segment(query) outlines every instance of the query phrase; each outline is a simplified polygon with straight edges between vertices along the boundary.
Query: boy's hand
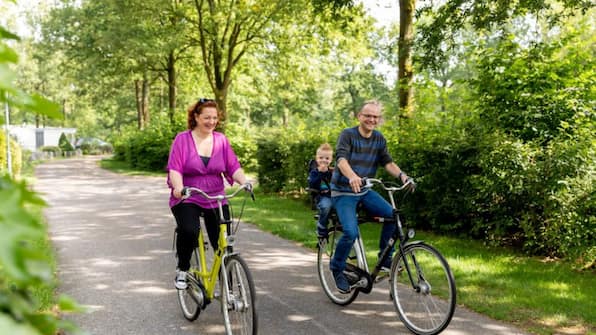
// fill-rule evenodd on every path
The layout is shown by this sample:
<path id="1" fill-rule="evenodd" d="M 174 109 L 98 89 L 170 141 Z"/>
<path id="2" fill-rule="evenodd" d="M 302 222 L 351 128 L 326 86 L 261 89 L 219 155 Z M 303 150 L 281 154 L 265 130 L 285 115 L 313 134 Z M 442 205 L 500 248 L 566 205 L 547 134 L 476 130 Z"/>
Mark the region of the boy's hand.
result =
<path id="1" fill-rule="evenodd" d="M 329 170 L 329 166 L 330 162 L 326 160 L 317 160 L 317 168 L 319 172 L 326 172 Z"/>

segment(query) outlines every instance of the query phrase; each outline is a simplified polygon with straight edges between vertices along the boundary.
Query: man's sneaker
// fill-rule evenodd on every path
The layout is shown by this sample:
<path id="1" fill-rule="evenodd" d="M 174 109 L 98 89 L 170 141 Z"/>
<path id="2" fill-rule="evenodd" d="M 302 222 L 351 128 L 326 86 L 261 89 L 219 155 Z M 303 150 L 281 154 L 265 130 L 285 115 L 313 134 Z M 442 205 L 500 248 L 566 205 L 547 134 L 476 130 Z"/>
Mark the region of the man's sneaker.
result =
<path id="1" fill-rule="evenodd" d="M 321 227 L 318 224 L 317 227 L 317 235 L 319 239 L 326 238 L 328 237 L 328 232 L 327 228 Z"/>
<path id="2" fill-rule="evenodd" d="M 175 280 L 175 287 L 180 290 L 184 290 L 187 289 L 187 280 L 186 282 L 187 272 L 185 271 L 177 271 L 177 274 Z"/>
<path id="3" fill-rule="evenodd" d="M 343 271 L 338 271 L 332 270 L 333 275 L 335 280 L 336 286 L 339 292 L 343 294 L 346 294 L 350 292 L 350 286 L 348 281 Z"/>
<path id="4" fill-rule="evenodd" d="M 392 264 L 392 260 L 391 258 L 387 258 L 381 266 L 381 271 L 390 272 Z"/>

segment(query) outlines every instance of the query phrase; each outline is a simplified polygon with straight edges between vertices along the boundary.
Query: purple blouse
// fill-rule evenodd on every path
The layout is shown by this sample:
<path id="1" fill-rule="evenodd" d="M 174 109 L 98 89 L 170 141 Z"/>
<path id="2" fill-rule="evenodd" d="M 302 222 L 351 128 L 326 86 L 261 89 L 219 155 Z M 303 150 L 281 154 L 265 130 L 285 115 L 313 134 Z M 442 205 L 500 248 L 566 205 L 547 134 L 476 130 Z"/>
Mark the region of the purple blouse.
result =
<path id="1" fill-rule="evenodd" d="M 172 144 L 167 165 L 168 175 L 167 183 L 170 188 L 170 194 L 169 205 L 172 207 L 181 201 L 173 196 L 173 187 L 169 179 L 169 171 L 172 170 L 179 172 L 182 176 L 184 186 L 189 186 L 198 188 L 204 191 L 210 195 L 217 195 L 224 194 L 224 176 L 229 184 L 233 184 L 232 176 L 241 166 L 228 140 L 223 133 L 213 132 L 213 146 L 211 155 L 207 167 L 202 161 L 196 149 L 195 143 L 190 129 L 177 134 Z M 194 203 L 204 208 L 217 208 L 217 201 L 204 199 L 200 194 L 194 194 L 184 202 L 188 203 Z"/>

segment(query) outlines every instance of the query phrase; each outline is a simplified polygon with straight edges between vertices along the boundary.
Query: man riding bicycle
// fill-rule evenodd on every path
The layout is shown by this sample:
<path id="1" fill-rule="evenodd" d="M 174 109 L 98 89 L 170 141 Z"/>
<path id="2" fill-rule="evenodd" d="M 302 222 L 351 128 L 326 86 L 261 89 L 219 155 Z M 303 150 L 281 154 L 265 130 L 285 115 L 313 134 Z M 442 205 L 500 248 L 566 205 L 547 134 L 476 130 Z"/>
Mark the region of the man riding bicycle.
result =
<path id="1" fill-rule="evenodd" d="M 376 128 L 382 120 L 382 107 L 379 101 L 366 101 L 357 115 L 359 125 L 355 127 L 344 129 L 339 136 L 336 148 L 336 168 L 333 173 L 331 181 L 331 194 L 333 205 L 343 228 L 343 234 L 337 245 L 330 267 L 338 290 L 343 293 L 349 292 L 350 285 L 343 271 L 346 266 L 346 260 L 353 244 L 358 235 L 357 205 L 361 203 L 364 209 L 372 216 L 393 217 L 393 207 L 373 189 L 362 189 L 362 177 L 374 178 L 378 167 L 382 166 L 393 176 L 399 179 L 404 183 L 408 180 L 408 176 L 394 162 L 388 151 L 385 138 Z M 384 223 L 380 238 L 380 250 L 384 249 L 395 230 L 395 224 Z M 390 268 L 391 257 L 388 257 L 383 267 Z"/>

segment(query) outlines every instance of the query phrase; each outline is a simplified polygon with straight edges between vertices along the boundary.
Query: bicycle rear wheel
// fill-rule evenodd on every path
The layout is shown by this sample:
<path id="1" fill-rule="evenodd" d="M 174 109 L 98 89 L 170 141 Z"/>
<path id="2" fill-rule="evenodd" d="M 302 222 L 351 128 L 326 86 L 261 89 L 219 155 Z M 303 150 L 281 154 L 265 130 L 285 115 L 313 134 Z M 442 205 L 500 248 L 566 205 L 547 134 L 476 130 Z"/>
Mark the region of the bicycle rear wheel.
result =
<path id="1" fill-rule="evenodd" d="M 192 321 L 196 320 L 205 305 L 205 293 L 203 287 L 200 282 L 200 279 L 193 273 L 193 269 L 198 269 L 198 259 L 195 251 L 192 256 L 191 261 L 191 268 L 187 273 L 188 286 L 186 290 L 177 290 L 178 300 L 184 316 L 187 320 Z"/>
<path id="2" fill-rule="evenodd" d="M 452 319 L 456 303 L 456 293 L 455 280 L 446 260 L 434 247 L 421 242 L 404 246 L 404 257 L 399 257 L 393 264 L 390 281 L 391 296 L 400 318 L 406 327 L 415 334 L 424 335 L 431 335 L 438 334 L 446 328 Z M 414 285 L 410 280 L 404 259 L 410 272 Z"/>
<path id="3" fill-rule="evenodd" d="M 238 254 L 229 256 L 225 260 L 225 269 L 227 277 L 227 285 L 223 279 L 223 274 L 220 274 L 221 302 L 221 308 L 224 320 L 225 329 L 227 335 L 239 334 L 248 335 L 257 333 L 257 318 L 255 302 L 256 298 L 254 284 L 251 275 L 245 262 Z"/>
<path id="4" fill-rule="evenodd" d="M 337 290 L 332 272 L 329 267 L 330 262 L 334 254 L 337 243 L 343 234 L 340 227 L 330 227 L 328 235 L 328 240 L 319 243 L 317 260 L 318 270 L 318 276 L 322 287 L 325 293 L 333 303 L 344 306 L 349 304 L 355 300 L 359 293 L 359 290 L 355 289 L 346 294 L 341 293 Z M 352 263 L 357 266 L 357 262 L 354 249 L 352 248 L 349 256 L 347 262 Z"/>
<path id="5" fill-rule="evenodd" d="M 198 286 L 198 281 L 192 273 L 189 273 L 187 279 L 188 277 L 188 285 L 187 289 L 183 290 L 177 290 L 179 303 L 185 318 L 190 321 L 193 321 L 197 319 L 201 311 L 203 304 L 204 298 L 203 292 L 199 284 Z"/>

